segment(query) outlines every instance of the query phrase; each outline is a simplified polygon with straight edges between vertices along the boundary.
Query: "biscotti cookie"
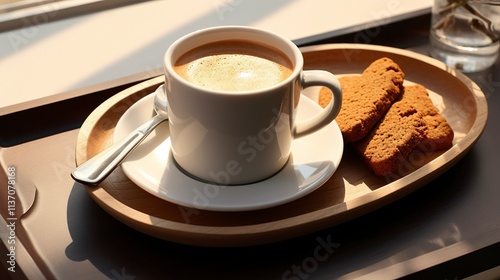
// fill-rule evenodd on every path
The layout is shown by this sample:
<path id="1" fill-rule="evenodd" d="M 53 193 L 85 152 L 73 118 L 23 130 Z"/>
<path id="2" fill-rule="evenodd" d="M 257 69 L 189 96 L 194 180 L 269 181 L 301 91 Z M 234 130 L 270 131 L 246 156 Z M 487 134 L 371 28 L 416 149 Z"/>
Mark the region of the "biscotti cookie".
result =
<path id="1" fill-rule="evenodd" d="M 451 127 L 444 117 L 440 115 L 429 96 L 426 88 L 418 84 L 405 87 L 400 99 L 394 103 L 387 113 L 371 132 L 367 137 L 355 144 L 356 148 L 362 156 L 364 160 L 377 175 L 385 175 L 389 173 L 394 173 L 413 150 L 418 150 L 426 152 L 433 152 L 450 148 L 452 144 L 454 133 Z"/>
<path id="2" fill-rule="evenodd" d="M 423 119 L 427 126 L 426 138 L 416 148 L 425 152 L 430 152 L 448 149 L 452 146 L 452 142 L 454 137 L 454 131 L 444 117 L 440 114 L 430 98 L 425 87 L 418 84 L 410 86 L 405 86 L 404 91 L 403 98 L 406 102 L 411 104 L 423 115 Z"/>
<path id="3" fill-rule="evenodd" d="M 397 171 L 400 165 L 408 156 L 415 146 L 422 142 L 426 136 L 427 126 L 423 120 L 422 114 L 418 112 L 416 108 L 407 102 L 398 101 L 394 103 L 384 116 L 363 140 L 353 144 L 366 163 L 375 174 L 382 176 Z"/>
<path id="4" fill-rule="evenodd" d="M 381 58 L 370 64 L 363 72 L 360 76 L 345 76 L 339 78 L 343 94 L 342 107 L 336 119 L 344 138 L 345 142 L 355 142 L 365 137 L 368 133 L 386 112 L 397 97 L 398 98 L 402 90 L 402 86 L 404 79 L 404 74 L 400 67 L 393 61 L 388 58 Z M 326 106 L 330 100 L 331 95 L 327 90 L 322 88 L 319 95 L 319 102 L 321 106 Z"/>

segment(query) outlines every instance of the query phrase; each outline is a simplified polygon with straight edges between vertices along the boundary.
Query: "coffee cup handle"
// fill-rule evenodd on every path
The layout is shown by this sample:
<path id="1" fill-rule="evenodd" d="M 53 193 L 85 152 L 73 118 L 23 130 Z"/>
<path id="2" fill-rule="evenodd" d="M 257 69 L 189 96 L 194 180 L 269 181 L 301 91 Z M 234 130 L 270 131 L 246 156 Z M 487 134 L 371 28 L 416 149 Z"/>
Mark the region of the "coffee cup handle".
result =
<path id="1" fill-rule="evenodd" d="M 332 101 L 319 113 L 313 117 L 306 120 L 296 123 L 294 133 L 294 139 L 314 132 L 322 128 L 333 121 L 340 111 L 342 102 L 342 92 L 339 80 L 331 73 L 323 70 L 307 70 L 303 71 L 302 84 L 303 89 L 313 86 L 324 86 L 330 89 L 333 95 Z"/>

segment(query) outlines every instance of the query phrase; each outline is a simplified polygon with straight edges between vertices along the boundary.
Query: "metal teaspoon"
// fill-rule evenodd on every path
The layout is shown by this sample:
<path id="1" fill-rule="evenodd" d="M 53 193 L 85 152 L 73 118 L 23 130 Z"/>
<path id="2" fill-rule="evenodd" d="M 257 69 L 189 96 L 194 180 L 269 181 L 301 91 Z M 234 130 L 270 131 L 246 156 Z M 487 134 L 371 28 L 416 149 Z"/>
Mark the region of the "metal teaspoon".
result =
<path id="1" fill-rule="evenodd" d="M 163 84 L 155 91 L 154 102 L 154 109 L 157 114 L 151 119 L 114 144 L 74 169 L 71 175 L 74 180 L 81 183 L 89 185 L 96 185 L 103 181 L 129 154 L 139 143 L 143 140 L 161 123 L 168 120 L 168 107 L 164 91 Z"/>

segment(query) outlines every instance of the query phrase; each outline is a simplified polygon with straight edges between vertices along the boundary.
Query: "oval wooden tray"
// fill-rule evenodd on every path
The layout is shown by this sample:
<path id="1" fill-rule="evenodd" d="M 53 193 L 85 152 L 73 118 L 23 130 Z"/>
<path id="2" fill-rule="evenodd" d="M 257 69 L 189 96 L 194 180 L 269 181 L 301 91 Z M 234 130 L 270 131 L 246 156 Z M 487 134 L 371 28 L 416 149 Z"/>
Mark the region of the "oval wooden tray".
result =
<path id="1" fill-rule="evenodd" d="M 336 74 L 346 74 L 359 73 L 373 61 L 384 56 L 389 57 L 398 63 L 406 74 L 406 80 L 427 86 L 434 103 L 451 124 L 455 132 L 454 146 L 445 152 L 413 154 L 399 176 L 387 178 L 375 176 L 347 146 L 341 164 L 332 178 L 316 191 L 294 202 L 264 210 L 241 212 L 211 212 L 183 207 L 160 199 L 148 193 L 132 183 L 118 167 L 99 187 L 86 186 L 88 193 L 103 209 L 119 220 L 133 228 L 165 240 L 199 246 L 241 246 L 268 243 L 295 237 L 323 229 L 349 220 L 379 208 L 412 192 L 437 177 L 458 161 L 480 137 L 487 121 L 487 106 L 485 97 L 477 85 L 464 75 L 446 67 L 443 63 L 422 55 L 404 50 L 378 46 L 350 44 L 331 44 L 303 48 L 306 69 L 324 69 Z M 81 164 L 111 144 L 114 127 L 120 117 L 132 104 L 153 91 L 164 81 L 163 77 L 157 77 L 122 91 L 99 106 L 86 120 L 79 133 L 76 151 L 76 164 Z"/>

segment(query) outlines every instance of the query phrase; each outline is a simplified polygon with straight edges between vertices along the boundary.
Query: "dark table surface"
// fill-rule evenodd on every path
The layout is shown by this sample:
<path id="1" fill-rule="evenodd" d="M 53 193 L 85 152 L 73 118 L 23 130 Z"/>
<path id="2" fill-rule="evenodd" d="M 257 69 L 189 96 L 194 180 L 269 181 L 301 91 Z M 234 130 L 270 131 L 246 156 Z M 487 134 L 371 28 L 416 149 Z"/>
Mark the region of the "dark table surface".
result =
<path id="1" fill-rule="evenodd" d="M 308 235 L 272 244 L 238 248 L 201 248 L 172 243 L 154 238 L 123 225 L 105 212 L 91 199 L 83 187 L 71 180 L 69 173 L 74 167 L 74 149 L 79 127 L 90 112 L 104 100 L 130 85 L 128 84 L 89 94 L 85 96 L 27 110 L 0 117 L 0 164 L 3 170 L 10 166 L 16 166 L 20 198 L 18 212 L 26 210 L 16 229 L 19 247 L 16 273 L 2 272 L 0 278 L 45 277 L 63 279 L 219 279 L 341 279 L 363 278 L 460 279 L 500 266 L 500 171 L 497 165 L 500 149 L 498 144 L 500 129 L 500 62 L 497 62 L 490 70 L 467 75 L 480 86 L 486 97 L 489 109 L 487 124 L 483 135 L 467 155 L 453 167 L 437 179 L 415 192 L 383 208 L 351 221 Z M 315 43 L 359 43 L 383 45 L 407 49 L 427 55 L 430 15 L 415 18 L 365 30 Z M 0 259 L 5 267 L 8 250 L 3 245 L 0 249 Z M 31 121 L 33 117 L 40 121 L 36 125 Z"/>

